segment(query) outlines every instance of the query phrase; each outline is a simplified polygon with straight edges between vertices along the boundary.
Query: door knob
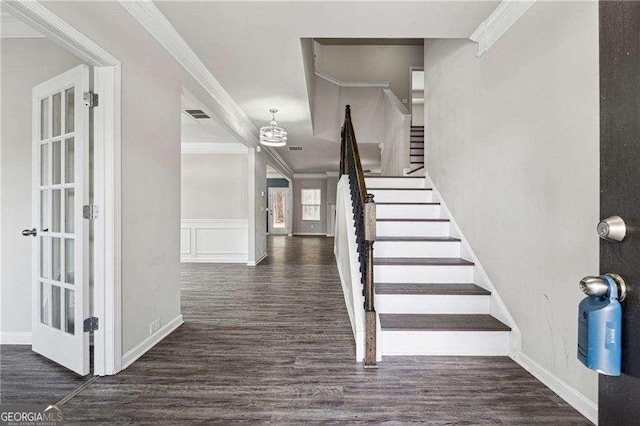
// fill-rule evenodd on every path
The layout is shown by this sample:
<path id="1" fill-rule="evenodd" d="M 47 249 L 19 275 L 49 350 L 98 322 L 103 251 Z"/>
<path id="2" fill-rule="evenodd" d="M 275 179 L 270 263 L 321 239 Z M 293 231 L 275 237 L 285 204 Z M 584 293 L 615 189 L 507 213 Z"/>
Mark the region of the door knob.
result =
<path id="1" fill-rule="evenodd" d="M 600 221 L 597 226 L 597 232 L 600 238 L 607 241 L 612 242 L 622 242 L 626 235 L 626 226 L 624 221 L 621 217 L 617 216 L 610 216 Z"/>
<path id="2" fill-rule="evenodd" d="M 23 230 L 22 233 L 23 236 L 30 236 L 30 235 L 34 237 L 37 235 L 37 231 L 36 228 L 34 228 L 30 230 L 28 229 Z"/>
<path id="3" fill-rule="evenodd" d="M 603 276 L 587 276 L 580 281 L 580 290 L 588 296 L 598 296 L 602 297 L 606 296 L 609 290 L 609 285 Z M 625 282 L 621 276 L 611 273 L 607 273 L 606 276 L 612 279 L 616 283 L 618 290 L 618 300 L 621 301 L 625 300 L 627 290 Z"/>

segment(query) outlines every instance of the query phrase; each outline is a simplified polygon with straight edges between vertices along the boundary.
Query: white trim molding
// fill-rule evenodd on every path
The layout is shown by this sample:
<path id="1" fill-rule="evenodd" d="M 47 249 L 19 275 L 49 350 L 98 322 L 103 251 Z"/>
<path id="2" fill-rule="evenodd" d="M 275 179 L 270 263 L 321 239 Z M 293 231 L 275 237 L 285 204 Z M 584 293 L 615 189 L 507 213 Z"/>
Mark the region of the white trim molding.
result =
<path id="1" fill-rule="evenodd" d="M 315 71 L 314 75 L 340 87 L 359 88 L 390 88 L 390 82 L 386 81 L 376 82 L 343 82 L 333 77 L 319 71 Z"/>
<path id="2" fill-rule="evenodd" d="M 226 91 L 213 74 L 158 8 L 151 1 L 141 0 L 119 0 L 120 4 L 145 28 L 204 89 L 220 107 L 220 119 L 230 127 L 248 147 L 260 147 L 258 139 L 258 129 L 248 116 Z M 293 171 L 286 162 L 274 149 L 267 147 L 264 150 L 286 175 L 292 175 Z"/>
<path id="3" fill-rule="evenodd" d="M 594 424 L 597 424 L 598 416 L 598 408 L 597 404 L 589 399 L 583 394 L 565 382 L 560 378 L 544 367 L 520 351 L 511 354 L 512 359 L 565 401 L 579 412 Z"/>
<path id="4" fill-rule="evenodd" d="M 245 145 L 238 143 L 181 143 L 181 153 L 184 154 L 248 154 L 248 149 Z"/>
<path id="5" fill-rule="evenodd" d="M 180 326 L 184 323 L 182 314 L 180 314 L 153 334 L 147 337 L 147 338 L 127 352 L 122 357 L 122 369 L 125 369 L 151 349 Z"/>
<path id="6" fill-rule="evenodd" d="M 507 32 L 537 0 L 503 0 L 485 21 L 482 22 L 470 37 L 470 39 L 478 44 L 478 50 L 477 57 L 481 56 Z"/>
<path id="7" fill-rule="evenodd" d="M 181 262 L 186 263 L 248 263 L 248 219 L 181 219 Z"/>
<path id="8" fill-rule="evenodd" d="M 0 16 L 0 38 L 44 38 L 44 35 L 18 19 L 3 10 Z"/>
<path id="9" fill-rule="evenodd" d="M 32 345 L 32 336 L 31 332 L 2 332 L 0 335 L 0 345 Z"/>
<path id="10" fill-rule="evenodd" d="M 251 261 L 247 262 L 247 266 L 256 266 L 261 262 L 268 257 L 268 253 L 264 252 L 256 261 Z"/>

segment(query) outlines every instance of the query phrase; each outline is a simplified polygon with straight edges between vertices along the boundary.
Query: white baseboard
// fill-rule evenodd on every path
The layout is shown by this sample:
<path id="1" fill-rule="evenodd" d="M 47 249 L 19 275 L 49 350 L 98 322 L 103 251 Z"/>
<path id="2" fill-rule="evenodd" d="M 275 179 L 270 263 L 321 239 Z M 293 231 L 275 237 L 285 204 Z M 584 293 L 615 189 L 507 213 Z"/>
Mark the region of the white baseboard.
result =
<path id="1" fill-rule="evenodd" d="M 32 337 L 31 332 L 2 332 L 0 335 L 0 344 L 5 345 L 32 345 Z"/>
<path id="2" fill-rule="evenodd" d="M 292 235 L 297 236 L 326 236 L 326 233 L 295 233 Z"/>
<path id="3" fill-rule="evenodd" d="M 171 333 L 181 325 L 184 323 L 182 314 L 181 314 L 160 328 L 157 332 L 150 336 L 123 355 L 122 360 L 122 370 L 126 369 L 129 366 Z"/>
<path id="4" fill-rule="evenodd" d="M 598 413 L 598 406 L 584 395 L 544 367 L 526 355 L 519 351 L 510 356 L 517 363 L 539 380 L 546 386 L 593 423 L 597 425 Z"/>
<path id="5" fill-rule="evenodd" d="M 264 253 L 263 255 L 254 262 L 252 261 L 247 263 L 247 266 L 256 266 L 268 256 L 268 253 Z"/>

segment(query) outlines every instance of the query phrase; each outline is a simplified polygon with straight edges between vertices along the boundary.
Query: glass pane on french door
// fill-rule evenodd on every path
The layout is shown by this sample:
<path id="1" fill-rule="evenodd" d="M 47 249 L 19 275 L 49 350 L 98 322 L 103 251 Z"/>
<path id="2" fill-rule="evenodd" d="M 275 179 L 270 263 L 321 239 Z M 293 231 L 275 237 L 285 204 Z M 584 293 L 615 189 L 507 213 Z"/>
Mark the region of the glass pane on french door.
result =
<path id="1" fill-rule="evenodd" d="M 37 260 L 38 288 L 39 322 L 62 333 L 75 335 L 75 284 L 76 222 L 77 218 L 75 196 L 75 129 L 75 107 L 74 87 L 66 87 L 41 99 L 39 103 L 40 109 L 40 137 L 38 154 L 38 195 L 36 199 L 39 218 Z"/>

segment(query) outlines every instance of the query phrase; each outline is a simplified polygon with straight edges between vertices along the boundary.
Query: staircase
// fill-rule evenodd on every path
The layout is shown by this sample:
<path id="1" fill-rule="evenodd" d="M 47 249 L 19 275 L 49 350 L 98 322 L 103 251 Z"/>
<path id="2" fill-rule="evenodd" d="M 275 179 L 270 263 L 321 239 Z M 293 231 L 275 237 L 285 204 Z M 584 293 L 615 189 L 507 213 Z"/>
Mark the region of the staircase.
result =
<path id="1" fill-rule="evenodd" d="M 411 126 L 410 145 L 410 169 L 407 173 L 407 175 L 411 175 L 421 170 L 424 170 L 424 126 Z"/>
<path id="2" fill-rule="evenodd" d="M 475 263 L 461 257 L 461 240 L 452 234 L 450 219 L 442 215 L 440 202 L 434 200 L 433 189 L 425 187 L 425 178 L 421 176 L 389 177 L 365 177 L 368 192 L 374 194 L 377 208 L 377 237 L 374 247 L 375 302 L 382 331 L 382 355 L 505 355 L 509 354 L 510 327 L 489 314 L 492 293 L 477 284 L 478 272 Z"/>

